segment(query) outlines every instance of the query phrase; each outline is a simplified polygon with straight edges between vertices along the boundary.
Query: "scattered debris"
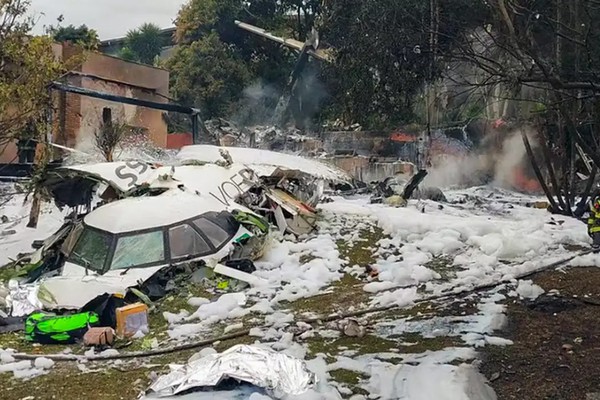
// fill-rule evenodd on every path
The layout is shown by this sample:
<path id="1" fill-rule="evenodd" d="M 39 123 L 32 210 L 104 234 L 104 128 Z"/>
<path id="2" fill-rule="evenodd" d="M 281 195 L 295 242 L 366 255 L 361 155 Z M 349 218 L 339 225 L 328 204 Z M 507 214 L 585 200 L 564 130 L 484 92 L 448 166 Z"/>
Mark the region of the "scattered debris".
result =
<path id="1" fill-rule="evenodd" d="M 233 268 L 221 264 L 217 264 L 217 265 L 214 269 L 215 273 L 229 277 L 238 280 L 243 281 L 253 286 L 264 286 L 268 284 L 268 281 L 257 277 L 249 273 Z"/>
<path id="2" fill-rule="evenodd" d="M 222 146 L 255 147 L 273 149 L 280 147 L 280 144 L 288 142 L 300 143 L 311 138 L 302 134 L 300 130 L 293 127 L 281 128 L 273 126 L 256 126 L 240 128 L 234 123 L 221 118 L 205 121 L 205 125 L 212 138 L 212 142 L 221 144 Z"/>
<path id="3" fill-rule="evenodd" d="M 361 326 L 356 319 L 348 319 L 340 322 L 339 326 L 342 328 L 343 332 L 346 336 L 353 337 L 357 337 L 361 338 L 365 335 L 366 331 L 365 327 Z"/>
<path id="4" fill-rule="evenodd" d="M 409 199 L 413 198 L 424 199 L 440 202 L 448 202 L 441 189 L 433 187 L 426 187 L 420 188 L 419 186 L 427 175 L 427 171 L 421 169 L 407 181 L 400 176 L 395 176 L 389 177 L 382 181 L 375 184 L 372 191 L 371 203 L 382 203 L 394 207 L 405 207 Z"/>
<path id="5" fill-rule="evenodd" d="M 499 379 L 501 375 L 500 372 L 496 372 L 492 374 L 489 380 L 491 382 L 493 382 Z"/>
<path id="6" fill-rule="evenodd" d="M 547 201 L 536 201 L 538 202 L 528 203 L 527 206 L 529 207 L 539 209 L 547 209 L 551 206 L 550 205 Z"/>
<path id="7" fill-rule="evenodd" d="M 335 131 L 360 131 L 362 130 L 362 126 L 360 124 L 356 123 L 348 125 L 344 124 L 342 120 L 337 119 L 335 120 L 326 122 L 323 126 L 326 130 Z"/>
<path id="8" fill-rule="evenodd" d="M 559 296 L 542 295 L 531 301 L 526 303 L 528 308 L 535 311 L 542 312 L 550 314 L 554 314 L 574 309 L 579 307 L 579 302 L 573 299 L 570 299 Z"/>
<path id="9" fill-rule="evenodd" d="M 91 327 L 85 334 L 83 338 L 84 344 L 87 346 L 104 346 L 106 345 L 110 346 L 113 344 L 115 336 L 115 332 L 113 328 L 109 327 Z"/>
<path id="10" fill-rule="evenodd" d="M 158 378 L 150 387 L 150 391 L 154 392 L 163 397 L 175 395 L 193 389 L 204 390 L 221 386 L 229 379 L 248 383 L 268 390 L 271 395 L 278 399 L 288 395 L 299 395 L 309 390 L 316 381 L 316 376 L 308 371 L 304 362 L 266 348 L 254 346 L 237 345 L 220 354 L 209 354 L 184 366 L 171 366 L 173 372 Z"/>
<path id="11" fill-rule="evenodd" d="M 570 344 L 564 344 L 562 347 L 563 350 L 569 353 L 571 353 L 573 350 L 574 346 Z"/>

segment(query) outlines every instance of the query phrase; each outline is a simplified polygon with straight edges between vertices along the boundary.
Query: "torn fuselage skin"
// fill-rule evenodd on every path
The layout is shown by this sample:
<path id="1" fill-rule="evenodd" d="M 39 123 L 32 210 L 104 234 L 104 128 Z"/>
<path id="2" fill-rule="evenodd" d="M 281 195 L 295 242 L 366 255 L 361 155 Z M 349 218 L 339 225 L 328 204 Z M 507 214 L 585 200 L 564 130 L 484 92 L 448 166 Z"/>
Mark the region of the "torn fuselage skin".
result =
<path id="1" fill-rule="evenodd" d="M 256 259 L 262 256 L 269 231 L 269 221 L 282 231 L 299 235 L 314 231 L 317 218 L 315 207 L 324 195 L 325 179 L 318 179 L 298 169 L 290 170 L 285 154 L 281 165 L 257 166 L 256 170 L 247 164 L 235 164 L 230 155 L 226 165 L 201 161 L 166 167 L 139 162 L 119 162 L 59 168 L 50 174 L 44 183 L 46 190 L 59 207 L 71 207 L 74 211 L 64 228 L 46 241 L 29 261 L 19 284 L 37 286 L 37 298 L 47 310 L 76 310 L 103 293 L 117 293 L 125 296 L 134 287 L 142 289 L 149 298 L 164 296 L 164 289 L 177 275 L 188 276 L 200 268 L 214 267 L 220 261 L 242 259 Z M 191 215 L 172 220 L 165 220 L 164 216 L 182 209 L 197 210 Z M 325 166 L 308 164 L 309 169 L 331 175 L 338 173 Z M 188 245 L 186 254 L 181 253 L 176 246 Z M 198 225 L 204 220 L 212 227 L 207 230 Z M 217 240 L 212 236 L 222 228 Z M 219 154 L 229 154 L 221 149 Z M 171 239 L 178 234 L 180 239 Z"/>
<path id="2" fill-rule="evenodd" d="M 163 196 L 132 198 L 114 202 L 96 209 L 77 222 L 65 225 L 70 229 L 61 230 L 39 250 L 39 261 L 34 265 L 32 257 L 19 284 L 39 286 L 39 299 L 45 310 L 77 310 L 96 297 L 108 293 L 116 293 L 125 296 L 130 288 L 137 287 L 143 291 L 150 290 L 146 295 L 154 300 L 164 294 L 159 288 L 169 281 L 159 277 L 177 271 L 188 271 L 190 275 L 195 269 L 215 265 L 220 261 L 246 257 L 254 259 L 262 254 L 268 233 L 268 224 L 257 215 L 241 207 L 229 210 L 223 208 L 217 201 L 184 192 L 171 192 Z M 24 316 L 28 308 L 20 307 Z M 152 289 L 146 284 L 153 282 Z M 55 261 L 54 254 L 60 255 Z M 156 285 L 157 279 L 162 285 Z"/>

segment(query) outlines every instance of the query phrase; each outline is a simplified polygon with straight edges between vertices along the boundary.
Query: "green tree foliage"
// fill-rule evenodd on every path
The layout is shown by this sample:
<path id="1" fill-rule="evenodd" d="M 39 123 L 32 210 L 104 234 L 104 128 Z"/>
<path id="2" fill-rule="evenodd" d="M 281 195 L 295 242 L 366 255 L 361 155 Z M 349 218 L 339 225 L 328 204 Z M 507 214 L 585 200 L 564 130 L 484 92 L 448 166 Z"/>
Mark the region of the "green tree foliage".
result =
<path id="1" fill-rule="evenodd" d="M 72 42 L 73 44 L 78 45 L 88 50 L 97 49 L 100 42 L 96 31 L 87 27 L 86 25 L 82 25 L 76 28 L 73 24 L 65 27 L 58 26 L 56 27 L 51 26 L 48 30 L 48 34 L 51 35 L 54 40 L 58 42 Z"/>
<path id="2" fill-rule="evenodd" d="M 461 35 L 482 24 L 483 19 L 487 16 L 484 3 L 478 0 L 457 0 L 450 2 L 415 0 L 398 1 L 394 0 L 366 1 L 358 0 L 329 1 L 324 12 L 323 36 L 335 49 L 336 61 L 328 70 L 330 88 L 334 96 L 334 114 L 343 115 L 347 121 L 359 122 L 366 126 L 387 127 L 416 120 L 414 112 L 415 103 L 428 82 L 435 80 L 440 74 L 444 64 L 438 56 L 445 53 L 459 40 Z"/>
<path id="3" fill-rule="evenodd" d="M 193 104 L 201 108 L 204 116 L 209 118 L 225 115 L 233 111 L 231 108 L 245 87 L 250 81 L 251 73 L 233 49 L 220 41 L 218 35 L 213 32 L 186 46 L 182 46 L 173 56 L 169 62 L 171 70 L 177 72 L 173 74 L 172 87 L 172 94 L 181 102 L 187 104 Z"/>
<path id="4" fill-rule="evenodd" d="M 316 26 L 321 31 L 321 42 L 335 49 L 336 61 L 331 65 L 316 62 L 312 71 L 326 70 L 317 77 L 324 82 L 330 96 L 331 107 L 328 114 L 335 119 L 341 115 L 348 122 L 359 122 L 368 127 L 387 127 L 423 119 L 415 110 L 422 107 L 425 88 L 439 77 L 446 64 L 444 59 L 456 42 L 464 41 L 467 34 L 477 27 L 482 27 L 489 19 L 490 11 L 483 0 L 457 0 L 453 2 L 414 0 L 382 0 L 374 1 L 352 0 L 321 1 L 317 0 L 287 0 L 276 2 L 265 0 L 192 0 L 181 9 L 177 22 L 176 40 L 182 53 L 195 42 L 215 33 L 219 41 L 231 49 L 236 62 L 243 62 L 252 82 L 260 80 L 271 88 L 282 89 L 294 65 L 296 54 L 274 43 L 237 28 L 234 23 L 236 19 L 259 26 L 283 36 L 304 40 L 311 28 Z M 184 93 L 176 85 L 185 83 L 177 77 L 183 64 L 170 65 L 175 92 Z M 234 94 L 230 101 L 237 101 Z"/>
<path id="5" fill-rule="evenodd" d="M 126 61 L 135 62 L 139 61 L 138 60 L 137 55 L 128 47 L 124 47 L 118 52 L 118 57 Z"/>
<path id="6" fill-rule="evenodd" d="M 288 0 L 281 3 L 287 15 L 294 15 L 293 24 L 292 26 L 300 40 L 305 40 L 308 34 L 315 25 L 322 12 L 322 0 Z"/>
<path id="7" fill-rule="evenodd" d="M 404 123 L 423 122 L 423 115 L 429 106 L 424 99 L 427 87 L 438 80 L 453 59 L 453 53 L 469 40 L 467 35 L 493 21 L 490 7 L 482 0 L 458 0 L 451 2 L 436 0 L 382 0 L 374 1 L 352 0 L 286 0 L 275 2 L 268 0 L 192 0 L 181 9 L 177 22 L 176 38 L 180 51 L 189 55 L 189 48 L 196 42 L 216 33 L 218 41 L 232 51 L 218 53 L 232 58 L 228 62 L 242 62 L 247 73 L 244 78 L 254 82 L 261 81 L 275 91 L 282 89 L 294 65 L 296 54 L 272 42 L 237 28 L 233 22 L 237 19 L 261 27 L 283 36 L 304 40 L 313 25 L 319 29 L 322 43 L 334 49 L 336 58 L 333 64 L 314 62 L 311 71 L 316 71 L 319 80 L 324 81 L 330 100 L 328 115 L 333 118 L 343 117 L 346 122 L 359 122 L 368 127 L 389 127 Z M 195 87 L 196 82 L 185 82 L 177 77 L 183 72 L 184 63 L 170 64 L 175 93 L 184 93 L 190 88 L 177 88 L 178 84 Z M 231 103 L 238 101 L 243 94 L 229 90 Z M 223 87 L 229 86 L 228 82 L 221 82 Z"/>
<path id="8" fill-rule="evenodd" d="M 293 37 L 298 36 L 284 16 L 291 6 L 286 2 L 275 2 L 268 0 L 192 0 L 181 9 L 177 21 L 176 39 L 178 46 L 173 56 L 167 65 L 171 72 L 171 85 L 175 98 L 180 101 L 202 107 L 205 118 L 232 116 L 228 112 L 235 109 L 244 96 L 244 89 L 247 85 L 259 82 L 269 88 L 269 93 L 281 90 L 293 67 L 295 56 L 292 52 L 272 42 L 249 33 L 237 27 L 234 22 L 240 20 Z M 271 98 L 259 100 L 276 104 L 276 99 Z"/>
<path id="9" fill-rule="evenodd" d="M 230 43 L 238 43 L 243 40 L 242 35 L 233 22 L 242 15 L 243 9 L 243 1 L 239 0 L 192 0 L 183 6 L 178 15 L 176 37 L 177 42 L 181 44 L 188 44 L 200 39 L 204 36 L 213 32 L 216 32 L 221 40 Z"/>
<path id="10" fill-rule="evenodd" d="M 39 120 L 50 103 L 50 94 L 47 88 L 49 83 L 60 75 L 64 70 L 64 65 L 56 60 L 52 46 L 53 40 L 47 36 L 31 37 L 29 33 L 33 25 L 33 20 L 26 17 L 30 2 L 25 0 L 0 0 L 0 53 L 1 57 L 0 68 L 0 150 L 10 141 L 18 138 L 30 121 Z"/>
<path id="11" fill-rule="evenodd" d="M 152 65 L 161 53 L 163 48 L 166 44 L 160 27 L 154 24 L 147 23 L 136 29 L 132 30 L 127 33 L 125 41 L 125 46 L 121 51 L 119 55 L 120 57 L 129 61 L 134 61 L 146 64 Z"/>

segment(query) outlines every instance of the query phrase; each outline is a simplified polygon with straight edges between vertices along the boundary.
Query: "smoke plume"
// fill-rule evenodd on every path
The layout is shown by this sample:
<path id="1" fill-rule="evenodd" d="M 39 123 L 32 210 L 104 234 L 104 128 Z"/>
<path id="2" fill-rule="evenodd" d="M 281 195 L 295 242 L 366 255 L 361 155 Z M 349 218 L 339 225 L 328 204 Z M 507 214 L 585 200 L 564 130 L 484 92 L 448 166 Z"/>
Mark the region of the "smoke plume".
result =
<path id="1" fill-rule="evenodd" d="M 425 182 L 429 186 L 449 187 L 454 186 L 464 187 L 469 186 L 488 184 L 507 189 L 514 189 L 526 191 L 536 191 L 539 187 L 536 180 L 527 176 L 530 165 L 524 145 L 521 137 L 520 130 L 514 130 L 501 135 L 497 134 L 486 139 L 478 148 L 468 154 L 460 156 L 443 156 L 435 157 L 432 161 L 434 165 L 430 170 Z M 533 140 L 531 145 L 535 148 L 537 144 Z M 529 135 L 530 139 L 534 135 Z"/>
<path id="2" fill-rule="evenodd" d="M 228 118 L 239 126 L 271 125 L 277 117 L 276 113 L 278 104 L 284 95 L 284 89 L 262 81 L 257 81 L 244 89 L 242 97 L 237 106 L 235 112 Z M 324 102 L 328 96 L 327 88 L 320 80 L 318 66 L 308 65 L 296 83 L 292 96 L 285 99 L 285 104 L 289 102 L 290 120 L 296 121 L 296 125 L 301 128 L 311 127 L 314 117 L 320 112 Z"/>

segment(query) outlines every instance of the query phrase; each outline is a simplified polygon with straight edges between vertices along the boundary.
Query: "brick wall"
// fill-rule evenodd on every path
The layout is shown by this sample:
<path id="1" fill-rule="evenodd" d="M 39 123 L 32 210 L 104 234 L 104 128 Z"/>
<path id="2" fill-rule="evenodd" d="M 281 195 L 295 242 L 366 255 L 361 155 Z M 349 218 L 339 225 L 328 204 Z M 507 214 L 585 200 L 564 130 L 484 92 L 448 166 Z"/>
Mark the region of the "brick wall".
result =
<path id="1" fill-rule="evenodd" d="M 165 148 L 167 144 L 167 125 L 161 111 L 101 100 L 69 93 L 56 92 L 54 97 L 53 130 L 53 139 L 57 144 L 86 151 L 93 145 L 94 132 L 100 125 L 102 118 L 102 109 L 108 107 L 112 109 L 113 118 L 117 118 L 131 126 L 147 132 L 154 145 Z M 166 97 L 169 93 L 169 71 L 140 64 L 127 62 L 114 57 L 99 53 L 88 53 L 83 57 L 81 50 L 67 44 L 55 44 L 53 48 L 56 55 L 64 60 L 74 59 L 71 57 L 82 57 L 83 62 L 76 71 L 103 78 L 111 82 L 74 75 L 68 78 L 68 84 L 102 92 L 157 102 L 167 102 Z M 16 145 L 10 144 L 4 149 L 0 148 L 0 163 L 12 162 L 16 154 Z M 62 153 L 56 150 L 56 155 Z"/>
<path id="2" fill-rule="evenodd" d="M 59 144 L 85 151 L 93 150 L 94 135 L 102 120 L 102 110 L 107 107 L 112 110 L 113 119 L 118 120 L 148 133 L 150 140 L 156 145 L 164 148 L 167 144 L 167 125 L 160 110 L 156 110 L 113 102 L 72 94 L 63 94 L 56 101 L 58 123 L 55 122 L 54 140 Z M 77 72 L 107 79 L 103 80 L 82 76 L 70 76 L 68 80 L 69 84 L 100 92 L 164 103 L 169 92 L 169 75 L 168 71 L 150 66 L 128 62 L 100 53 L 87 53 L 85 60 Z M 65 44 L 63 51 L 63 57 L 81 56 L 80 51 Z"/>
<path id="3" fill-rule="evenodd" d="M 414 174 L 414 164 L 403 162 L 370 162 L 369 158 L 360 156 L 348 157 L 342 157 L 338 156 L 324 159 L 328 163 L 332 164 L 345 171 L 356 179 L 369 183 L 373 181 L 380 181 L 388 177 L 399 174 L 410 175 Z"/>
<path id="4" fill-rule="evenodd" d="M 62 115 L 64 119 L 64 131 L 57 132 L 61 140 L 58 143 L 68 147 L 74 148 L 77 144 L 79 132 L 81 127 L 82 97 L 71 93 L 63 93 L 64 102 L 65 108 L 59 111 Z M 74 85 L 81 85 L 81 79 L 75 79 Z"/>
<path id="5" fill-rule="evenodd" d="M 0 149 L 0 164 L 13 163 L 17 162 L 19 160 L 16 160 L 17 154 L 17 146 L 13 143 L 9 143 L 1 148 Z"/>
<path id="6" fill-rule="evenodd" d="M 174 149 L 178 150 L 185 146 L 193 144 L 193 138 L 191 133 L 175 133 L 167 135 L 167 149 Z"/>
<path id="7" fill-rule="evenodd" d="M 327 131 L 322 134 L 324 150 L 333 154 L 337 151 L 343 151 L 354 150 L 358 154 L 366 156 L 374 154 L 379 152 L 381 148 L 390 142 L 389 137 L 389 133 L 365 131 L 353 132 L 348 132 Z"/>

